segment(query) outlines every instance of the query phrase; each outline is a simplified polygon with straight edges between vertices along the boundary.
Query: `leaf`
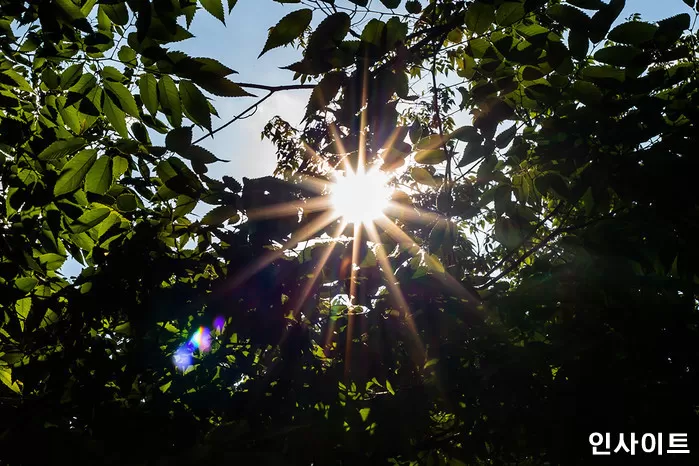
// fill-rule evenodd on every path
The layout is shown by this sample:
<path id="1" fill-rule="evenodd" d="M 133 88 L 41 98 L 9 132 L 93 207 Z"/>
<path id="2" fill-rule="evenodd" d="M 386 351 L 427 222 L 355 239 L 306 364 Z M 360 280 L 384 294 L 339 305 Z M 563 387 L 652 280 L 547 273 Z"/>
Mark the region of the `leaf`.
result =
<path id="1" fill-rule="evenodd" d="M 436 182 L 432 175 L 425 169 L 420 167 L 412 167 L 410 170 L 410 174 L 415 181 L 421 184 L 428 185 L 433 187 L 436 186 Z"/>
<path id="2" fill-rule="evenodd" d="M 422 7 L 419 1 L 417 0 L 407 0 L 405 6 L 407 12 L 413 14 L 418 14 L 422 11 Z"/>
<path id="3" fill-rule="evenodd" d="M 69 193 L 79 188 L 83 181 L 87 173 L 97 158 L 97 151 L 94 149 L 88 149 L 80 152 L 70 159 L 63 168 L 57 181 L 54 187 L 54 196 L 60 196 Z"/>
<path id="4" fill-rule="evenodd" d="M 37 279 L 33 277 L 20 277 L 14 281 L 16 287 L 21 291 L 28 292 L 35 288 L 38 283 Z"/>
<path id="5" fill-rule="evenodd" d="M 580 31 L 570 30 L 568 38 L 568 47 L 573 57 L 580 59 L 586 58 L 588 52 L 589 46 L 589 39 L 585 32 Z"/>
<path id="6" fill-rule="evenodd" d="M 593 43 L 597 43 L 604 39 L 612 25 L 624 8 L 625 4 L 625 0 L 610 0 L 610 2 L 594 14 L 590 22 L 589 32 L 589 36 Z"/>
<path id="7" fill-rule="evenodd" d="M 419 163 L 426 164 L 438 164 L 447 160 L 447 154 L 442 150 L 419 150 L 415 156 L 415 161 Z"/>
<path id="8" fill-rule="evenodd" d="M 620 81 L 625 81 L 625 72 L 622 70 L 608 66 L 586 66 L 582 71 L 582 77 L 586 79 L 614 79 Z"/>
<path id="9" fill-rule="evenodd" d="M 255 96 L 247 92 L 240 86 L 226 78 L 222 77 L 213 77 L 215 78 L 200 79 L 195 81 L 200 87 L 214 95 L 224 97 L 232 97 Z"/>
<path id="10" fill-rule="evenodd" d="M 121 156 L 115 156 L 112 160 L 112 173 L 114 181 L 115 181 L 129 169 L 129 163 L 127 159 Z"/>
<path id="11" fill-rule="evenodd" d="M 165 142 L 165 147 L 169 150 L 180 154 L 185 151 L 191 146 L 192 140 L 192 129 L 191 125 L 186 127 L 175 128 L 166 135 Z"/>
<path id="12" fill-rule="evenodd" d="M 517 128 L 516 124 L 501 132 L 496 138 L 496 146 L 501 149 L 505 148 L 505 147 L 511 143 L 514 138 L 516 134 Z"/>
<path id="13" fill-rule="evenodd" d="M 391 384 L 390 381 L 386 380 L 386 388 L 389 392 L 391 395 L 395 395 L 396 393 Z"/>
<path id="14" fill-rule="evenodd" d="M 139 86 L 140 98 L 144 105 L 151 115 L 156 115 L 158 108 L 158 90 L 156 78 L 152 74 L 148 73 L 141 76 L 139 80 Z"/>
<path id="15" fill-rule="evenodd" d="M 601 49 L 595 53 L 594 57 L 597 61 L 620 67 L 628 66 L 642 51 L 632 46 L 610 46 Z"/>
<path id="16" fill-rule="evenodd" d="M 126 123 L 125 113 L 114 103 L 109 95 L 105 93 L 103 107 L 103 111 L 107 119 L 112 126 L 123 139 L 128 139 L 129 135 Z"/>
<path id="17" fill-rule="evenodd" d="M 328 72 L 323 78 L 314 88 L 311 94 L 306 111 L 305 119 L 309 119 L 318 111 L 324 109 L 337 94 L 341 87 L 345 78 L 345 74 L 342 72 Z"/>
<path id="18" fill-rule="evenodd" d="M 181 156 L 195 163 L 208 164 L 216 162 L 221 160 L 212 153 L 206 149 L 200 146 L 194 146 L 189 147 L 180 153 Z"/>
<path id="19" fill-rule="evenodd" d="M 229 219 L 238 215 L 238 211 L 236 206 L 230 205 L 223 205 L 213 209 L 205 215 L 201 221 L 202 224 L 207 225 L 219 225 Z"/>
<path id="20" fill-rule="evenodd" d="M 308 58 L 314 58 L 318 53 L 328 49 L 334 48 L 341 43 L 349 31 L 351 20 L 349 14 L 342 12 L 338 12 L 329 16 L 320 23 L 309 39 L 305 55 Z"/>
<path id="21" fill-rule="evenodd" d="M 112 182 L 112 159 L 106 156 L 102 156 L 96 160 L 88 172 L 85 179 L 85 189 L 86 191 L 101 195 L 105 194 L 111 186 Z"/>
<path id="22" fill-rule="evenodd" d="M 424 369 L 426 369 L 435 365 L 438 364 L 439 360 L 438 358 L 433 358 L 426 362 L 424 366 Z"/>
<path id="23" fill-rule="evenodd" d="M 588 30 L 590 26 L 590 17 L 577 8 L 571 6 L 559 4 L 556 4 L 549 7 L 546 12 L 548 16 L 557 21 L 569 29 L 584 32 Z"/>
<path id="24" fill-rule="evenodd" d="M 29 84 L 23 76 L 13 69 L 9 69 L 1 72 L 1 73 L 11 79 L 15 85 L 14 87 L 18 87 L 21 90 L 27 92 L 33 92 L 33 88 Z"/>
<path id="25" fill-rule="evenodd" d="M 496 19 L 495 11 L 493 6 L 485 3 L 476 2 L 478 3 L 472 3 L 468 8 L 465 19 L 465 23 L 469 31 L 478 34 L 482 34 L 487 31 Z"/>
<path id="26" fill-rule="evenodd" d="M 129 21 L 129 15 L 128 10 L 125 3 L 116 3 L 114 4 L 101 4 L 100 7 L 111 21 L 118 25 L 123 26 L 127 25 Z"/>
<path id="27" fill-rule="evenodd" d="M 75 234 L 84 232 L 96 226 L 106 219 L 111 214 L 111 209 L 107 208 L 95 208 L 85 212 L 76 220 L 75 220 L 71 226 L 71 231 Z"/>
<path id="28" fill-rule="evenodd" d="M 182 118 L 182 114 L 181 103 L 178 90 L 174 82 L 171 77 L 165 75 L 160 78 L 157 85 L 158 97 L 163 111 L 172 125 L 175 127 L 181 126 Z"/>
<path id="29" fill-rule="evenodd" d="M 639 45 L 645 42 L 652 40 L 658 28 L 656 25 L 639 21 L 632 21 L 620 25 L 611 30 L 608 35 L 608 39 L 615 42 L 633 45 Z"/>
<path id="30" fill-rule="evenodd" d="M 86 140 L 80 137 L 70 139 L 54 141 L 38 155 L 39 159 L 47 161 L 55 160 L 71 154 L 85 146 Z"/>
<path id="31" fill-rule="evenodd" d="M 224 24 L 225 24 L 225 18 L 223 5 L 221 0 L 200 0 L 201 5 L 203 6 L 205 10 Z"/>
<path id="32" fill-rule="evenodd" d="M 60 87 L 65 90 L 66 90 L 73 86 L 79 80 L 82 75 L 83 63 L 77 63 L 70 66 L 63 71 L 60 78 Z"/>
<path id="33" fill-rule="evenodd" d="M 311 9 L 303 9 L 292 12 L 283 18 L 270 30 L 268 38 L 263 49 L 258 58 L 268 51 L 275 48 L 289 44 L 302 35 L 311 22 L 313 13 Z"/>
<path id="34" fill-rule="evenodd" d="M 12 368 L 2 365 L 0 368 L 0 381 L 6 386 L 16 393 L 20 395 L 22 391 L 17 381 L 12 382 Z M 23 331 L 24 322 L 23 324 L 23 320 L 20 324 Z"/>
<path id="35" fill-rule="evenodd" d="M 483 138 L 475 127 L 471 126 L 462 126 L 451 133 L 448 137 L 448 139 L 457 139 L 464 142 L 476 142 L 480 143 Z"/>
<path id="36" fill-rule="evenodd" d="M 120 211 L 125 212 L 134 211 L 138 206 L 135 194 L 128 193 L 124 193 L 117 197 L 117 207 Z"/>
<path id="37" fill-rule="evenodd" d="M 496 14 L 496 21 L 499 26 L 509 26 L 518 21 L 524 18 L 525 15 L 524 4 L 520 2 L 506 2 L 498 7 Z"/>
<path id="38" fill-rule="evenodd" d="M 118 82 L 106 81 L 103 81 L 104 88 L 107 94 L 111 99 L 121 110 L 135 118 L 139 118 L 139 112 L 134 97 L 128 89 L 122 84 Z"/>
<path id="39" fill-rule="evenodd" d="M 190 81 L 185 80 L 181 80 L 179 84 L 179 92 L 182 105 L 185 115 L 194 123 L 211 131 L 212 127 L 211 114 L 208 101 L 201 91 Z"/>

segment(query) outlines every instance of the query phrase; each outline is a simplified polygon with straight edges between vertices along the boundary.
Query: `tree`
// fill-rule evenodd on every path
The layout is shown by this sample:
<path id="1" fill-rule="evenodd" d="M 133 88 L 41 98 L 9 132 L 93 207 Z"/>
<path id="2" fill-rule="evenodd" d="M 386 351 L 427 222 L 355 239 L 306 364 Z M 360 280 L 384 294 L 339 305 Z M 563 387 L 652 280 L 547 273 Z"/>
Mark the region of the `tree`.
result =
<path id="1" fill-rule="evenodd" d="M 616 25 L 625 1 L 498 0 L 407 2 L 392 1 L 304 2 L 280 20 L 260 50 L 301 43 L 303 59 L 286 67 L 300 83 L 275 87 L 233 82 L 228 65 L 170 50 L 172 43 L 190 37 L 187 29 L 200 7 L 224 21 L 236 1 L 64 1 L 0 4 L 2 23 L 0 190 L 3 202 L 0 280 L 2 452 L 10 464 L 46 464 L 68 460 L 107 464 L 190 464 L 195 461 L 295 464 L 584 464 L 590 453 L 589 434 L 597 432 L 696 432 L 697 352 L 697 205 L 688 191 L 698 164 L 692 150 L 697 125 L 697 41 L 686 13 L 652 24 L 634 18 Z M 242 97 L 255 88 L 273 93 L 301 87 L 313 89 L 302 128 L 275 118 L 263 131 L 278 147 L 278 176 L 254 180 L 212 179 L 205 166 L 219 159 L 193 142 L 193 125 L 214 134 L 210 96 Z M 379 164 L 397 189 L 385 220 L 352 227 L 323 209 L 335 167 L 351 170 Z M 69 255 L 87 266 L 74 282 L 67 281 L 58 270 Z M 202 219 L 190 215 L 200 202 L 215 206 Z M 151 144 L 156 132 L 164 135 L 164 147 Z"/>

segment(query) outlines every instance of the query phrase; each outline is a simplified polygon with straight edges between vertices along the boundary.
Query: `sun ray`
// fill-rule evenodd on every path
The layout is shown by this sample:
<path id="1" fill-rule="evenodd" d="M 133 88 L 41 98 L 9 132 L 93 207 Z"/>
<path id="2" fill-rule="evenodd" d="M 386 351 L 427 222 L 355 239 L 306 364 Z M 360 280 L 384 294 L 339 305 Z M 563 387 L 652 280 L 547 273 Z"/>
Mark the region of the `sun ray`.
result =
<path id="1" fill-rule="evenodd" d="M 325 227 L 338 218 L 337 214 L 331 211 L 329 211 L 310 222 L 297 231 L 292 233 L 291 237 L 280 248 L 262 256 L 247 266 L 236 275 L 232 277 L 228 285 L 229 288 L 234 288 L 239 286 L 251 277 L 276 260 L 282 257 L 286 251 L 294 248 L 301 242 L 309 238 L 320 230 Z"/>
<path id="2" fill-rule="evenodd" d="M 474 303 L 481 300 L 471 292 L 464 288 L 462 284 L 447 272 L 440 274 L 433 274 L 433 276 L 458 297 Z M 400 244 L 408 249 L 416 246 L 416 243 L 404 232 L 396 225 L 387 218 L 378 219 L 377 224 L 383 228 L 390 236 Z"/>
<path id="3" fill-rule="evenodd" d="M 445 219 L 445 217 L 439 214 L 399 203 L 400 202 L 389 201 L 388 206 L 386 209 L 386 214 L 394 217 L 427 224 L 440 220 Z"/>
<path id="4" fill-rule="evenodd" d="M 282 203 L 249 210 L 247 214 L 248 219 L 253 220 L 258 220 L 298 215 L 298 211 L 302 208 L 304 212 L 313 212 L 330 209 L 331 203 L 327 196 L 308 199 L 306 202 L 302 200 Z"/>
<path id="5" fill-rule="evenodd" d="M 398 281 L 391 266 L 390 262 L 381 242 L 376 226 L 372 224 L 366 226 L 367 232 L 370 239 L 377 244 L 376 255 L 389 290 L 391 299 L 393 300 L 398 312 L 402 314 L 407 324 L 414 342 L 423 357 L 425 353 L 424 348 L 420 338 L 408 304 L 398 284 Z M 424 361 L 419 362 L 415 362 L 421 365 Z"/>
<path id="6" fill-rule="evenodd" d="M 314 267 L 317 271 L 317 273 L 314 272 L 311 279 L 307 280 L 297 300 L 294 302 L 293 309 L 297 316 L 309 295 L 312 288 L 320 276 L 324 267 L 333 251 L 337 243 L 336 241 L 331 241 L 326 247 L 317 263 Z M 346 221 L 341 221 L 332 237 L 337 238 L 342 232 L 347 225 Z"/>

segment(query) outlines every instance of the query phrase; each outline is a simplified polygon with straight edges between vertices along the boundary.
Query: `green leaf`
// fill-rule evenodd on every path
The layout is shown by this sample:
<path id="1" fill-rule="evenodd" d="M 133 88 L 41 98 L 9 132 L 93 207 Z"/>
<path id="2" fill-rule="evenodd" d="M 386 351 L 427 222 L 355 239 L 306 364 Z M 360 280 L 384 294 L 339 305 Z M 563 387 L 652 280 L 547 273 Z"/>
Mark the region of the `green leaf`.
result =
<path id="1" fill-rule="evenodd" d="M 471 126 L 462 126 L 451 133 L 448 137 L 449 140 L 454 138 L 464 142 L 476 142 L 480 143 L 483 138 L 475 127 Z"/>
<path id="2" fill-rule="evenodd" d="M 181 126 L 182 118 L 182 114 L 181 103 L 178 90 L 173 80 L 169 76 L 165 75 L 160 78 L 157 85 L 158 97 L 163 111 L 172 125 L 175 127 Z"/>
<path id="3" fill-rule="evenodd" d="M 101 72 L 101 75 L 104 79 L 117 82 L 121 82 L 126 79 L 124 75 L 117 69 L 111 66 L 104 66 Z"/>
<path id="4" fill-rule="evenodd" d="M 125 212 L 134 211 L 138 206 L 135 194 L 128 193 L 124 193 L 117 197 L 117 207 L 120 211 Z"/>
<path id="5" fill-rule="evenodd" d="M 412 167 L 410 170 L 410 174 L 414 180 L 418 183 L 434 187 L 436 186 L 436 182 L 432 175 L 426 169 L 419 167 Z"/>
<path id="6" fill-rule="evenodd" d="M 579 8 L 593 10 L 598 10 L 606 6 L 606 4 L 600 0 L 565 0 L 569 3 Z"/>
<path id="7" fill-rule="evenodd" d="M 658 28 L 656 25 L 639 21 L 632 21 L 620 25 L 611 30 L 608 35 L 608 39 L 615 42 L 633 45 L 639 45 L 645 42 L 652 40 Z"/>
<path id="8" fill-rule="evenodd" d="M 223 5 L 221 0 L 200 0 L 201 5 L 203 6 L 205 10 L 224 24 L 225 24 L 225 18 Z"/>
<path id="9" fill-rule="evenodd" d="M 107 119 L 114 129 L 122 138 L 127 139 L 129 138 L 128 128 L 127 130 L 125 113 L 119 108 L 117 104 L 113 102 L 109 94 L 105 93 L 103 105 L 103 111 Z"/>
<path id="10" fill-rule="evenodd" d="M 129 163 L 127 159 L 121 156 L 115 156 L 112 160 L 112 170 L 113 180 L 115 181 L 129 169 Z"/>
<path id="11" fill-rule="evenodd" d="M 21 90 L 27 92 L 33 92 L 33 87 L 29 85 L 29 84 L 23 76 L 16 71 L 12 69 L 7 69 L 9 70 L 2 71 L 2 74 L 8 77 L 14 83 L 14 87 L 18 87 Z"/>
<path id="12" fill-rule="evenodd" d="M 83 63 L 77 63 L 70 66 L 63 71 L 60 78 L 60 87 L 65 90 L 69 89 L 78 82 L 82 75 Z"/>
<path id="13" fill-rule="evenodd" d="M 590 22 L 589 31 L 589 36 L 593 43 L 597 43 L 604 39 L 612 25 L 624 8 L 625 4 L 625 0 L 610 0 L 610 2 L 594 14 Z"/>
<path id="14" fill-rule="evenodd" d="M 638 49 L 630 46 L 610 46 L 601 49 L 595 53 L 594 57 L 597 61 L 620 67 L 624 67 L 630 64 L 642 51 Z"/>
<path id="15" fill-rule="evenodd" d="M 134 97 L 128 89 L 122 84 L 118 82 L 106 81 L 103 81 L 104 88 L 107 94 L 116 105 L 124 112 L 136 118 L 139 118 L 139 111 Z"/>
<path id="16" fill-rule="evenodd" d="M 98 7 L 102 9 L 109 19 L 113 21 L 116 25 L 124 26 L 128 24 L 129 20 L 129 15 L 128 10 L 125 3 L 121 3 L 109 4 L 102 4 Z"/>
<path id="17" fill-rule="evenodd" d="M 589 80 L 600 79 L 614 79 L 620 81 L 624 81 L 626 76 L 624 71 L 619 69 L 608 66 L 586 66 L 582 71 L 582 77 Z"/>
<path id="18" fill-rule="evenodd" d="M 390 381 L 386 380 L 386 388 L 389 392 L 391 395 L 395 395 L 396 393 L 391 384 Z"/>
<path id="19" fill-rule="evenodd" d="M 181 152 L 180 153 L 181 156 L 193 162 L 203 164 L 208 164 L 216 162 L 221 160 L 212 153 L 206 149 L 202 147 L 194 145 L 196 146 L 190 146 Z"/>
<path id="20" fill-rule="evenodd" d="M 195 81 L 200 87 L 214 95 L 224 97 L 235 97 L 252 96 L 254 95 L 247 92 L 237 84 L 224 77 L 213 77 L 215 78 L 200 79 Z"/>
<path id="21" fill-rule="evenodd" d="M 17 381 L 12 381 L 12 368 L 4 365 L 0 365 L 0 381 L 6 386 L 16 393 L 20 395 L 22 391 Z M 20 321 L 20 326 L 23 331 L 24 325 L 24 321 Z M 29 299 L 28 297 L 23 299 Z"/>
<path id="22" fill-rule="evenodd" d="M 558 4 L 550 6 L 547 10 L 547 15 L 553 19 L 559 22 L 566 27 L 574 30 L 584 32 L 588 30 L 590 25 L 590 17 L 577 8 L 566 5 Z"/>
<path id="23" fill-rule="evenodd" d="M 419 163 L 426 164 L 438 164 L 447 160 L 447 154 L 442 150 L 419 150 L 415 156 L 415 161 Z"/>
<path id="24" fill-rule="evenodd" d="M 351 22 L 350 16 L 342 11 L 329 16 L 320 23 L 309 39 L 305 55 L 308 58 L 313 59 L 319 52 L 337 47 L 345 37 L 349 31 Z"/>
<path id="25" fill-rule="evenodd" d="M 35 288 L 38 283 L 37 279 L 33 277 L 21 277 L 16 279 L 14 283 L 17 288 L 22 291 L 28 292 Z"/>
<path id="26" fill-rule="evenodd" d="M 190 126 L 172 129 L 166 136 L 165 141 L 166 148 L 169 150 L 180 154 L 185 151 L 191 146 L 192 140 L 192 127 Z"/>
<path id="27" fill-rule="evenodd" d="M 505 148 L 505 147 L 511 143 L 514 138 L 516 134 L 517 128 L 516 124 L 501 132 L 496 138 L 496 146 L 501 149 Z"/>
<path id="28" fill-rule="evenodd" d="M 201 223 L 205 225 L 219 225 L 229 219 L 234 217 L 238 215 L 238 211 L 236 206 L 230 205 L 223 205 L 213 209 L 202 218 Z"/>
<path id="29" fill-rule="evenodd" d="M 588 52 L 589 46 L 589 39 L 585 32 L 580 31 L 570 30 L 568 38 L 568 47 L 573 57 L 580 59 L 586 58 Z"/>
<path id="30" fill-rule="evenodd" d="M 88 149 L 80 152 L 73 157 L 68 162 L 63 168 L 57 181 L 54 187 L 54 195 L 59 196 L 70 193 L 80 187 L 87 173 L 97 158 L 97 151 L 94 149 Z"/>
<path id="31" fill-rule="evenodd" d="M 158 84 L 156 79 L 152 74 L 148 73 L 141 76 L 139 80 L 139 87 L 140 97 L 144 105 L 151 115 L 156 115 L 158 108 Z"/>
<path id="32" fill-rule="evenodd" d="M 48 161 L 55 160 L 71 154 L 85 146 L 86 140 L 80 137 L 76 137 L 68 140 L 59 140 L 52 143 L 39 154 L 38 159 Z"/>
<path id="33" fill-rule="evenodd" d="M 477 34 L 482 34 L 488 30 L 494 22 L 496 18 L 494 7 L 488 4 L 477 2 L 479 3 L 472 3 L 468 8 L 466 13 L 465 22 L 468 29 L 470 31 Z"/>
<path id="34" fill-rule="evenodd" d="M 136 52 L 130 47 L 126 46 L 122 46 L 119 50 L 117 55 L 120 61 L 129 67 L 134 67 L 138 65 L 137 56 Z"/>
<path id="35" fill-rule="evenodd" d="M 289 44 L 302 35 L 311 22 L 313 13 L 311 9 L 303 9 L 292 12 L 283 18 L 270 30 L 268 38 L 263 49 L 258 58 L 268 51 L 275 48 Z"/>
<path id="36" fill-rule="evenodd" d="M 211 114 L 208 101 L 201 91 L 190 81 L 185 80 L 181 80 L 179 84 L 179 92 L 184 112 L 187 117 L 193 122 L 211 131 L 212 127 Z"/>
<path id="37" fill-rule="evenodd" d="M 103 156 L 98 158 L 88 172 L 85 179 L 85 189 L 86 191 L 101 195 L 105 194 L 111 186 L 112 182 L 112 162 L 110 157 Z"/>
<path id="38" fill-rule="evenodd" d="M 496 21 L 499 26 L 509 26 L 516 22 L 521 20 L 525 15 L 524 4 L 520 2 L 506 2 L 498 7 L 496 14 Z"/>
<path id="39" fill-rule="evenodd" d="M 95 208 L 85 212 L 71 225 L 71 229 L 74 234 L 82 233 L 96 226 L 106 219 L 110 214 L 112 209 L 106 208 Z"/>

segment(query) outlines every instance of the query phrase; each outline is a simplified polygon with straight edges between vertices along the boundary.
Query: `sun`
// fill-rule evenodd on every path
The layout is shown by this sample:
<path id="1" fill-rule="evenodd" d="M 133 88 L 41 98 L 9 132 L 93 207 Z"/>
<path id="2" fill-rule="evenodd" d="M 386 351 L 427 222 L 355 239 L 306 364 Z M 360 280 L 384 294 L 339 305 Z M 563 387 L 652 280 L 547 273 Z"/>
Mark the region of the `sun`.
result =
<path id="1" fill-rule="evenodd" d="M 343 175 L 337 174 L 335 182 L 330 189 L 331 203 L 336 215 L 342 218 L 348 223 L 360 223 L 367 224 L 382 217 L 389 204 L 392 190 L 388 185 L 388 178 L 378 170 L 372 170 L 365 172 L 353 172 L 349 170 Z"/>

